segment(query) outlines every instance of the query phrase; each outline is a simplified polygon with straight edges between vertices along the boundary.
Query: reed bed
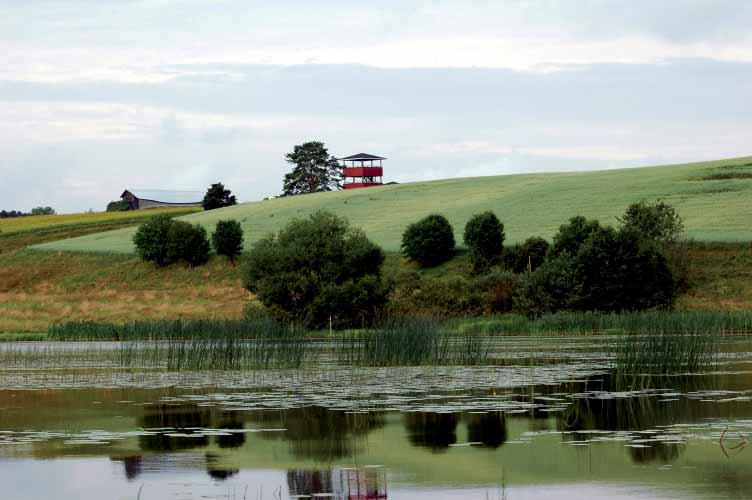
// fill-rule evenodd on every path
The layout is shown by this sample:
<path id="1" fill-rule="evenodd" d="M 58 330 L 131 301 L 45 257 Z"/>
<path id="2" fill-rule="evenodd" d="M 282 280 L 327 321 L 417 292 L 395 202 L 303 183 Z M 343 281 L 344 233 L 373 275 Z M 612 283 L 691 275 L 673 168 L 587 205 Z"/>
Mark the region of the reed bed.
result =
<path id="1" fill-rule="evenodd" d="M 707 371 L 716 367 L 720 351 L 720 343 L 719 336 L 712 333 L 702 334 L 665 334 L 649 335 L 643 334 L 622 336 L 617 340 L 614 351 L 614 373 L 621 378 L 642 375 L 658 376 L 684 374 L 697 374 Z"/>
<path id="2" fill-rule="evenodd" d="M 48 340 L 71 341 L 115 341 L 158 340 L 189 340 L 236 339 L 287 337 L 290 331 L 302 336 L 301 330 L 293 326 L 287 327 L 269 318 L 252 319 L 210 319 L 144 320 L 125 323 L 118 323 L 87 321 L 72 321 L 50 325 L 48 332 Z"/>
<path id="3" fill-rule="evenodd" d="M 422 318 L 397 318 L 388 320 L 378 327 L 355 335 L 346 336 L 336 344 L 337 358 L 344 364 L 359 366 L 447 365 L 461 365 L 465 366 L 482 364 L 488 361 L 490 346 L 486 339 L 480 336 L 462 336 L 451 335 L 441 323 L 435 320 Z"/>
<path id="4" fill-rule="evenodd" d="M 675 335 L 712 333 L 718 335 L 731 335 L 752 334 L 752 311 L 727 312 L 715 311 L 648 311 L 642 312 L 604 314 L 593 312 L 572 312 L 551 314 L 535 318 L 512 314 L 486 319 L 469 319 L 452 321 L 448 326 L 458 333 L 465 334 L 512 335 L 588 335 L 611 334 Z"/>

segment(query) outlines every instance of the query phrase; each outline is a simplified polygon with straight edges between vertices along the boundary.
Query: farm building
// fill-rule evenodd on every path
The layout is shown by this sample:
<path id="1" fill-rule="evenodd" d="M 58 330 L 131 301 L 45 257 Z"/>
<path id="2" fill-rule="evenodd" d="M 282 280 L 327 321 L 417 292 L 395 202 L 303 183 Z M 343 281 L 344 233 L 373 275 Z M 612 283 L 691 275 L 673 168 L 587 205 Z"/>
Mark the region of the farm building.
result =
<path id="1" fill-rule="evenodd" d="M 202 207 L 203 193 L 196 191 L 148 190 L 128 190 L 126 189 L 120 197 L 127 202 L 132 210 L 154 208 L 183 207 Z"/>

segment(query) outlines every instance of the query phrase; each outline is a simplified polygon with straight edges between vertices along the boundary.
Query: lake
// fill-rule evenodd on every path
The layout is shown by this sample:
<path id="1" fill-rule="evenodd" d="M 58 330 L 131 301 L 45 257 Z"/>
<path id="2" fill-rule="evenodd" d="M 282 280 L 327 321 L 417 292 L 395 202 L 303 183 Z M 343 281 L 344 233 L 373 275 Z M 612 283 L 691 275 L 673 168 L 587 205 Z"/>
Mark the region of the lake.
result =
<path id="1" fill-rule="evenodd" d="M 493 340 L 492 361 L 482 366 L 349 367 L 326 359 L 327 344 L 311 344 L 323 361 L 296 370 L 168 371 L 149 366 L 124 368 L 112 361 L 113 343 L 9 343 L 0 345 L 0 480 L 4 499 L 277 499 L 302 498 L 369 499 L 648 499 L 747 499 L 752 495 L 752 448 L 745 443 L 752 430 L 752 341 L 742 338 L 725 339 L 712 368 L 701 372 L 655 378 L 614 376 L 609 346 L 615 341 L 609 337 L 510 338 Z"/>

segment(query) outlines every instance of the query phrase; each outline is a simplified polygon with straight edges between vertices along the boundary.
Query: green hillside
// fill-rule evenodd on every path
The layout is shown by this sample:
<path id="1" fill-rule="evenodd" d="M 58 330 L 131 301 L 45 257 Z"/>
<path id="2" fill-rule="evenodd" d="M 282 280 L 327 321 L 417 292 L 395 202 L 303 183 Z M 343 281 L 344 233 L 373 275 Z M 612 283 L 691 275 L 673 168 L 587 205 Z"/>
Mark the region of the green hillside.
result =
<path id="1" fill-rule="evenodd" d="M 399 250 L 401 233 L 408 224 L 430 213 L 439 212 L 449 217 L 460 243 L 463 226 L 472 214 L 489 209 L 495 211 L 505 224 L 508 241 L 518 241 L 534 235 L 550 238 L 559 226 L 571 216 L 579 214 L 598 219 L 604 223 L 614 223 L 628 204 L 643 199 L 661 198 L 675 206 L 683 217 L 689 236 L 699 240 L 718 241 L 752 240 L 752 157 L 711 162 L 588 172 L 531 174 L 453 179 L 411 183 L 348 191 L 314 194 L 249 203 L 214 211 L 191 214 L 181 219 L 203 224 L 212 230 L 217 220 L 232 218 L 242 221 L 247 240 L 253 241 L 272 231 L 276 231 L 292 218 L 323 209 L 347 216 L 354 225 L 365 229 L 370 237 L 389 251 Z M 128 253 L 133 251 L 132 238 L 135 227 L 37 245 L 38 249 Z"/>

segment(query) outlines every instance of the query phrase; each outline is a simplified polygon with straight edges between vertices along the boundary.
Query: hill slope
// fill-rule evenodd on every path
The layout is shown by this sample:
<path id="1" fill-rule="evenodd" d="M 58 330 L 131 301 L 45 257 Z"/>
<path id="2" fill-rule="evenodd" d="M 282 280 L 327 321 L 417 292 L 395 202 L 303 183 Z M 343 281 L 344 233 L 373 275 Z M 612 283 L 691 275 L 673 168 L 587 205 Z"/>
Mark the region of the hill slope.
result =
<path id="1" fill-rule="evenodd" d="M 519 241 L 533 235 L 551 238 L 559 226 L 572 216 L 580 214 L 612 225 L 628 204 L 643 199 L 662 198 L 676 207 L 684 219 L 689 236 L 699 240 L 722 241 L 752 240 L 752 157 L 712 162 L 589 172 L 533 174 L 467 178 L 411 183 L 356 190 L 313 194 L 251 203 L 185 216 L 184 220 L 201 223 L 211 230 L 217 220 L 233 218 L 242 222 L 248 241 L 254 241 L 272 231 L 276 231 L 292 218 L 306 215 L 320 209 L 328 210 L 348 217 L 353 225 L 363 228 L 373 240 L 389 251 L 398 251 L 402 232 L 407 225 L 425 215 L 436 212 L 445 214 L 454 226 L 459 243 L 464 225 L 472 214 L 489 209 L 495 211 L 505 224 L 508 241 Z M 39 245 L 34 248 L 57 250 L 129 253 L 133 251 L 132 238 L 134 227 Z"/>

